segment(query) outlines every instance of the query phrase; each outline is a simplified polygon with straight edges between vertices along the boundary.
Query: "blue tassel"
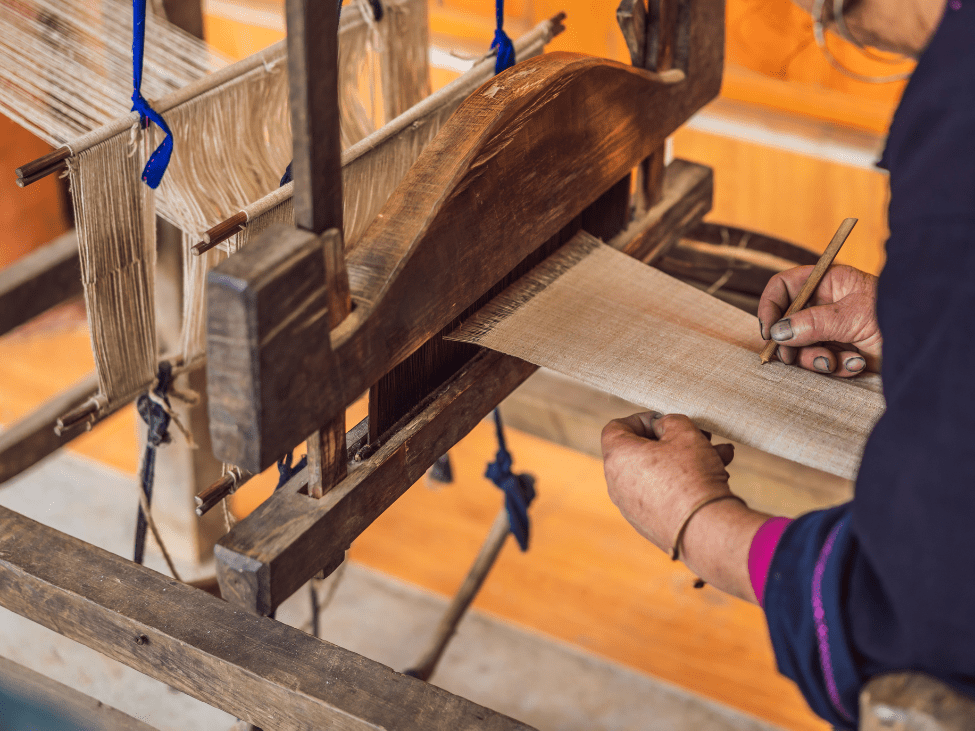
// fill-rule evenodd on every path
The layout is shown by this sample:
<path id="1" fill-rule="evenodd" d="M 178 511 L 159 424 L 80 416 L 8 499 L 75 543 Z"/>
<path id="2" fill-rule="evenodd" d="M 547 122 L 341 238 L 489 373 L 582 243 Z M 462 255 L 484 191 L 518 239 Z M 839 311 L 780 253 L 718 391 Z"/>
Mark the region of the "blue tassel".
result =
<path id="1" fill-rule="evenodd" d="M 490 48 L 497 51 L 495 70 L 496 74 L 508 69 L 516 63 L 514 44 L 503 29 L 504 13 L 504 0 L 496 0 L 496 28 L 493 41 Z"/>
<path id="2" fill-rule="evenodd" d="M 528 550 L 530 526 L 528 508 L 536 494 L 534 477 L 529 474 L 514 474 L 511 470 L 513 460 L 506 448 L 502 422 L 499 410 L 495 409 L 494 413 L 497 437 L 499 445 L 495 460 L 488 465 L 485 476 L 504 492 L 506 509 L 508 513 L 510 529 L 522 551 Z"/>

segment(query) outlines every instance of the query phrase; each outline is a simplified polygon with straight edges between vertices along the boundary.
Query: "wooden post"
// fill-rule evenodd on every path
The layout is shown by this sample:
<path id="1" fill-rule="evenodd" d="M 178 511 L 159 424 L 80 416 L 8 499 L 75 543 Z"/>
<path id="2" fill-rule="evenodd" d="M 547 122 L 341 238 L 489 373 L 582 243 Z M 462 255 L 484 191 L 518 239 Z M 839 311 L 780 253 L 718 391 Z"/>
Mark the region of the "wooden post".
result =
<path id="1" fill-rule="evenodd" d="M 326 238 L 325 255 L 326 295 L 329 324 L 334 329 L 351 311 L 351 299 L 345 262 L 342 229 L 341 150 L 338 105 L 338 18 L 333 4 L 303 0 L 288 0 L 286 4 L 290 95 L 294 141 L 293 173 L 295 184 L 294 202 L 296 226 L 320 236 L 330 229 L 337 229 L 339 235 Z M 309 466 L 309 495 L 318 498 L 346 476 L 344 416 L 337 416 L 310 437 L 307 442 Z"/>

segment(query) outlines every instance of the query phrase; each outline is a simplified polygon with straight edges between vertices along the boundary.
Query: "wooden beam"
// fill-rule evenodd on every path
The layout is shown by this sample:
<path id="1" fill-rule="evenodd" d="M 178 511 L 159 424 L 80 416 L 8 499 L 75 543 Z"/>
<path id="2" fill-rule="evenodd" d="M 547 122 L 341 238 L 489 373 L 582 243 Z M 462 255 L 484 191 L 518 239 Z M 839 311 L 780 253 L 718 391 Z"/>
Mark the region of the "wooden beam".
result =
<path id="1" fill-rule="evenodd" d="M 83 728 L 87 731 L 155 731 L 152 727 L 87 695 L 0 656 L 0 689 L 31 704 L 50 711 L 68 722 L 75 724 L 74 728 Z"/>
<path id="2" fill-rule="evenodd" d="M 300 474 L 224 537 L 214 550 L 224 598 L 258 613 L 268 614 L 326 563 L 348 547 L 353 539 L 500 401 L 534 369 L 522 372 L 523 362 L 490 353 L 492 367 L 481 376 L 487 354 L 483 352 L 439 390 L 435 400 L 407 425 L 390 429 L 396 444 L 411 451 L 410 473 L 403 474 L 385 463 L 394 457 L 388 452 L 390 441 L 315 506 L 302 493 L 308 477 Z M 694 225 L 711 206 L 712 174 L 710 168 L 677 160 L 667 169 L 669 183 L 662 201 L 611 241 L 630 255 L 680 235 L 686 228 Z M 431 409 L 446 410 L 448 396 L 460 400 L 448 408 L 463 415 L 455 425 L 446 424 Z M 460 384 L 482 379 L 475 392 Z M 426 420 L 432 421 L 419 435 L 411 433 Z M 292 265 L 298 271 L 308 265 L 296 259 Z M 426 438 L 437 439 L 437 447 L 430 449 Z M 234 313 L 228 309 L 226 322 L 234 323 Z M 277 263 L 274 270 L 288 272 L 289 268 Z M 323 389 L 333 382 L 326 380 Z"/>
<path id="3" fill-rule="evenodd" d="M 0 433 L 0 485 L 37 463 L 85 431 L 79 428 L 66 431 L 59 436 L 54 431 L 59 417 L 76 408 L 96 395 L 98 388 L 97 377 L 92 373 L 80 382 L 52 398 L 26 417 Z"/>
<path id="4" fill-rule="evenodd" d="M 281 488 L 221 540 L 214 550 L 223 598 L 255 613 L 268 614 L 324 567 L 324 563 L 348 548 L 351 542 L 415 482 L 423 476 L 427 469 L 536 369 L 532 364 L 494 352 L 483 351 L 431 396 L 429 402 L 392 431 L 393 436 L 368 458 L 354 467 L 346 479 L 317 501 L 302 493 L 307 483 L 307 469 Z"/>
<path id="5" fill-rule="evenodd" d="M 72 230 L 0 271 L 0 336 L 51 308 L 82 293 L 82 286 L 76 233 Z"/>
<path id="6" fill-rule="evenodd" d="M 678 159 L 664 169 L 661 200 L 648 210 L 639 214 L 625 229 L 607 242 L 611 246 L 647 263 L 653 263 L 676 243 L 684 233 L 698 224 L 703 216 L 711 210 L 713 198 L 713 171 L 705 166 Z"/>
<path id="7" fill-rule="evenodd" d="M 321 729 L 377 731 L 392 728 L 402 731 L 480 729 L 494 731 L 526 729 L 530 727 L 273 620 L 246 613 L 221 600 L 0 507 L 0 605 L 209 704 L 270 731 Z"/>
<path id="8" fill-rule="evenodd" d="M 721 0 L 701 1 L 693 4 L 696 57 L 692 76 L 679 72 L 665 79 L 646 71 L 576 54 L 556 53 L 525 61 L 484 85 L 464 103 L 421 156 L 347 260 L 356 309 L 331 335 L 338 368 L 333 372 L 312 369 L 328 345 L 310 338 L 277 338 L 278 329 L 294 315 L 281 307 L 260 318 L 269 329 L 252 333 L 249 340 L 221 342 L 228 355 L 219 368 L 246 370 L 246 377 L 224 379 L 211 364 L 211 398 L 222 401 L 221 411 L 228 417 L 211 423 L 217 456 L 251 471 L 259 471 L 333 416 L 455 318 L 620 179 L 718 91 L 720 83 L 723 17 Z M 252 280 L 267 278 L 262 245 L 246 247 L 211 273 L 211 286 L 221 286 L 246 309 Z M 304 395 L 293 385 L 314 380 L 335 383 L 308 405 L 307 416 L 284 418 Z M 259 361 L 291 361 L 295 368 L 285 374 L 260 371 Z M 226 392 L 219 389 L 219 381 L 248 380 L 253 387 Z M 513 171 L 530 166 L 534 173 L 514 185 L 507 184 Z M 284 430 L 271 429 L 270 424 L 285 424 Z M 211 327 L 227 330 L 211 319 Z"/>

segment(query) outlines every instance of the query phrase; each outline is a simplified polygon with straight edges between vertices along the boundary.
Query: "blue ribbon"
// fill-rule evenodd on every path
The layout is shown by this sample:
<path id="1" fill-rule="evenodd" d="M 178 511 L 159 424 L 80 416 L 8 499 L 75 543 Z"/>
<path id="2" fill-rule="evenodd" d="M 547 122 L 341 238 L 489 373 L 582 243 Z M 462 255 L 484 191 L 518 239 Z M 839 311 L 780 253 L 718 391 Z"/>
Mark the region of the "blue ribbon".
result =
<path id="1" fill-rule="evenodd" d="M 496 0 L 496 28 L 493 41 L 491 45 L 492 50 L 497 50 L 496 64 L 495 69 L 496 74 L 508 69 L 516 63 L 514 44 L 503 29 L 504 13 L 504 0 Z"/>
<path id="2" fill-rule="evenodd" d="M 158 188 L 171 158 L 173 150 L 173 136 L 168 126 L 160 115 L 152 109 L 141 93 L 145 36 L 146 0 L 133 0 L 133 80 L 134 90 L 132 96 L 132 111 L 139 112 L 142 129 L 148 128 L 149 121 L 154 122 L 166 135 L 163 141 L 151 154 L 142 174 L 142 179 L 152 189 Z"/>
<path id="3" fill-rule="evenodd" d="M 510 529 L 522 551 L 528 550 L 530 525 L 528 513 L 528 508 L 536 494 L 534 477 L 529 474 L 516 475 L 511 470 L 513 460 L 506 447 L 500 411 L 495 409 L 494 414 L 498 444 L 495 462 L 490 462 L 484 475 L 505 492 L 505 504 L 508 514 Z"/>

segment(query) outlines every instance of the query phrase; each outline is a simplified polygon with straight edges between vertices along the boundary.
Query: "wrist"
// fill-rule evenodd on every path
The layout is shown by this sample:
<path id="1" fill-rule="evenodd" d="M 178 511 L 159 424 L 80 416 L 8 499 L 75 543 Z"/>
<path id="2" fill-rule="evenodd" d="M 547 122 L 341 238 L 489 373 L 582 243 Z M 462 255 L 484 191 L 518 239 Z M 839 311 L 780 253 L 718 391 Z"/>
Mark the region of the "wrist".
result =
<path id="1" fill-rule="evenodd" d="M 748 570 L 748 556 L 752 540 L 759 529 L 771 515 L 753 510 L 737 500 L 722 500 L 704 506 L 690 520 L 684 532 L 681 548 L 681 557 L 686 566 L 702 579 L 716 588 L 753 603 L 757 601 Z"/>

